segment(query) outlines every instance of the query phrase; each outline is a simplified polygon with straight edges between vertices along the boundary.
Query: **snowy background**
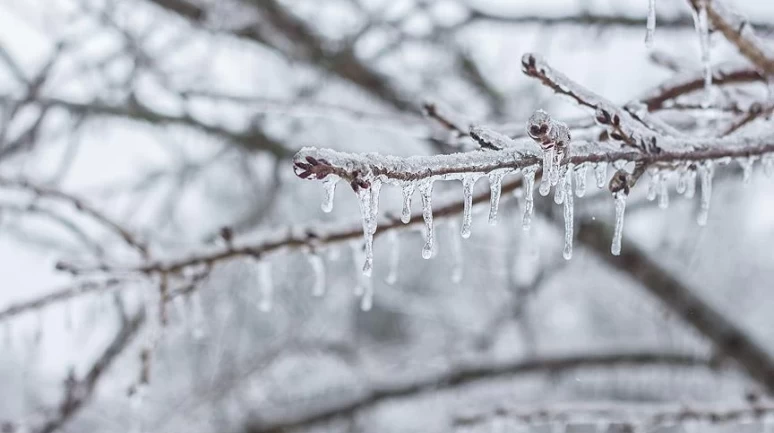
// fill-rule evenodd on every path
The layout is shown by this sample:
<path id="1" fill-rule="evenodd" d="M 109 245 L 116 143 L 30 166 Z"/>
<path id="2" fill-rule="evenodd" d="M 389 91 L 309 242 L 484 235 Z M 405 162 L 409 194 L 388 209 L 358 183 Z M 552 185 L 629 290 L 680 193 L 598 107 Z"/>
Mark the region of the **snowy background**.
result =
<path id="1" fill-rule="evenodd" d="M 326 223 L 360 225 L 356 196 L 340 184 L 332 214 L 321 212 L 322 185 L 294 177 L 289 157 L 304 145 L 405 156 L 438 153 L 438 129 L 403 108 L 432 99 L 477 122 L 521 124 L 538 107 L 565 121 L 588 114 L 521 73 L 521 54 L 537 51 L 565 74 L 619 104 L 637 98 L 674 74 L 649 59 L 655 51 L 678 59 L 685 70 L 700 70 L 699 44 L 686 0 L 658 0 L 658 19 L 687 18 L 688 25 L 657 28 L 652 51 L 643 44 L 648 0 L 468 0 L 469 6 L 491 16 L 536 18 L 523 21 L 474 19 L 465 1 L 371 0 L 186 0 L 3 0 L 0 5 L 0 179 L 24 178 L 78 196 L 148 242 L 160 259 L 185 257 L 223 244 L 216 234 L 225 225 L 247 240 Z M 126 397 L 141 371 L 140 351 L 156 327 L 148 325 L 102 377 L 92 398 L 62 429 L 75 432 L 256 432 L 287 424 L 300 431 L 443 432 L 461 429 L 458 418 L 503 406 L 570 407 L 578 402 L 614 405 L 745 404 L 746 395 L 760 391 L 734 364 L 716 360 L 712 345 L 634 281 L 579 246 L 570 262 L 562 258 L 562 228 L 538 217 L 529 235 L 521 230 L 521 215 L 515 200 L 503 200 L 498 226 L 487 225 L 488 204 L 475 208 L 472 234 L 455 254 L 459 217 L 436 222 L 438 251 L 433 260 L 421 260 L 422 233 L 409 230 L 375 240 L 374 307 L 363 312 L 353 289 L 362 284 L 360 242 L 324 245 L 325 297 L 312 297 L 316 276 L 307 253 L 289 250 L 268 256 L 274 294 L 271 311 L 260 311 L 264 281 L 253 258 L 238 258 L 218 264 L 192 295 L 170 304 L 169 320 L 152 358 L 151 380 L 139 399 Z M 757 167 L 749 184 L 743 186 L 737 165 L 718 171 L 708 225 L 696 225 L 697 201 L 675 195 L 666 211 L 646 199 L 643 184 L 630 197 L 623 248 L 634 242 L 774 354 L 774 301 L 770 283 L 774 278 L 774 182 Z M 154 295 L 159 282 L 136 274 L 116 289 L 82 296 L 0 320 L 0 426 L 19 432 L 56 413 L 69 372 L 82 377 L 120 328 L 122 310 L 133 312 Z M 54 269 L 60 259 L 83 265 L 136 264 L 138 257 L 123 240 L 68 204 L 0 186 L 0 310 L 77 283 L 81 277 Z M 607 365 L 491 375 L 483 379 L 453 383 L 433 380 L 467 365 L 489 365 L 560 356 L 633 353 L 686 354 L 709 361 L 702 366 Z M 332 53 L 355 57 L 389 83 L 389 95 L 383 98 L 343 77 Z M 274 30 L 269 3 L 300 19 L 325 43 L 318 53 Z M 613 202 L 606 190 L 597 190 L 589 173 L 589 193 L 576 201 L 579 217 L 613 221 Z M 774 25 L 774 3 L 754 0 L 726 0 L 754 22 Z M 541 24 L 539 19 L 586 15 L 642 20 L 643 25 Z M 743 60 L 721 35 L 712 35 L 712 63 Z M 399 213 L 402 191 L 389 185 L 382 190 L 382 211 Z M 375 391 L 425 382 L 434 384 L 387 399 Z M 399 248 L 397 282 L 386 285 L 391 253 Z M 461 197 L 459 182 L 443 182 L 434 194 Z M 205 16 L 181 17 L 176 5 L 192 3 Z M 305 422 L 331 408 L 342 408 L 335 418 Z M 17 149 L 5 150 L 34 126 L 34 135 Z M 451 281 L 461 262 L 461 282 Z M 29 93 L 38 76 L 46 80 Z"/>

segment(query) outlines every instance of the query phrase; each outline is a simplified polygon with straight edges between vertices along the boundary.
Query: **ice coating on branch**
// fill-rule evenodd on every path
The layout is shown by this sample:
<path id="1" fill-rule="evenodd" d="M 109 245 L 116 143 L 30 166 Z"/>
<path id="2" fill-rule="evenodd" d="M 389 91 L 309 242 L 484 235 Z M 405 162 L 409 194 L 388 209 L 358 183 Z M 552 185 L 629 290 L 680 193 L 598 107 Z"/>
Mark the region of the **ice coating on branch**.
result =
<path id="1" fill-rule="evenodd" d="M 461 282 L 463 275 L 463 267 L 464 263 L 462 247 L 462 239 L 455 234 L 459 229 L 456 223 L 453 223 L 449 225 L 451 233 L 450 240 L 452 244 L 451 250 L 453 258 L 452 264 L 451 281 L 456 284 Z"/>
<path id="2" fill-rule="evenodd" d="M 704 87 L 705 93 L 702 105 L 705 109 L 711 105 L 712 69 L 710 60 L 709 29 L 706 0 L 698 0 L 698 10 L 693 12 L 694 25 L 699 39 L 701 61 L 704 74 Z"/>
<path id="3" fill-rule="evenodd" d="M 522 170 L 523 180 L 523 189 L 524 211 L 522 221 L 522 226 L 523 230 L 528 231 L 530 230 L 534 206 L 534 195 L 533 197 L 535 176 L 537 168 L 535 167 L 528 167 Z"/>
<path id="4" fill-rule="evenodd" d="M 575 193 L 577 197 L 584 197 L 586 192 L 587 168 L 588 168 L 587 164 L 582 164 L 575 168 L 574 172 L 575 178 Z"/>
<path id="5" fill-rule="evenodd" d="M 326 213 L 330 213 L 332 211 L 333 207 L 336 185 L 340 179 L 337 175 L 328 175 L 323 181 L 324 193 L 324 197 L 321 206 L 322 211 Z"/>
<path id="6" fill-rule="evenodd" d="M 660 173 L 658 180 L 658 205 L 660 209 L 667 209 L 669 205 L 669 201 L 668 180 L 666 173 Z"/>
<path id="7" fill-rule="evenodd" d="M 654 43 L 654 37 L 656 25 L 656 0 L 649 0 L 648 6 L 647 27 L 646 33 L 645 42 L 647 48 L 652 48 Z"/>
<path id="8" fill-rule="evenodd" d="M 392 285 L 397 282 L 398 274 L 398 269 L 400 257 L 400 240 L 396 230 L 391 230 L 387 232 L 388 241 L 390 245 L 390 259 L 388 271 L 385 281 L 388 285 Z"/>
<path id="9" fill-rule="evenodd" d="M 626 203 L 627 195 L 623 190 L 613 194 L 615 202 L 615 223 L 614 234 L 611 247 L 611 253 L 616 256 L 620 255 L 621 251 L 622 240 L 623 232 Z"/>
<path id="10" fill-rule="evenodd" d="M 467 175 L 462 179 L 463 187 L 463 200 L 464 204 L 463 215 L 463 219 L 460 233 L 463 238 L 469 238 L 471 233 L 472 217 L 472 208 L 473 188 L 476 182 L 480 177 L 480 175 Z"/>
<path id="11" fill-rule="evenodd" d="M 594 165 L 594 172 L 596 184 L 597 188 L 605 188 L 606 184 L 607 176 L 607 169 L 608 163 L 603 161 L 604 162 L 599 162 Z"/>
<path id="12" fill-rule="evenodd" d="M 572 187 L 573 170 L 571 166 L 569 166 L 565 173 L 563 183 L 561 189 L 564 190 L 564 214 L 565 230 L 563 256 L 565 260 L 569 260 L 572 258 L 573 248 L 574 226 L 574 201 Z"/>
<path id="13" fill-rule="evenodd" d="M 743 182 L 746 186 L 750 183 L 754 166 L 754 162 L 756 161 L 757 157 L 753 156 L 749 156 L 751 157 L 737 158 L 737 162 L 743 170 Z"/>
<path id="14" fill-rule="evenodd" d="M 422 251 L 422 257 L 425 259 L 429 259 L 432 257 L 434 245 L 434 230 L 433 223 L 432 202 L 433 180 L 424 180 L 419 185 L 419 189 L 422 201 L 422 209 L 425 226 L 424 232 L 425 242 Z"/>
<path id="15" fill-rule="evenodd" d="M 324 260 L 319 254 L 311 253 L 307 255 L 308 259 L 313 275 L 313 285 L 312 292 L 313 296 L 319 297 L 325 295 L 326 283 L 326 276 Z"/>
<path id="16" fill-rule="evenodd" d="M 490 225 L 496 225 L 502 186 L 502 182 L 504 174 L 502 171 L 496 171 L 489 174 L 490 190 L 490 209 L 488 221 Z"/>
<path id="17" fill-rule="evenodd" d="M 259 306 L 260 311 L 264 312 L 268 312 L 272 309 L 273 303 L 273 295 L 274 289 L 270 263 L 265 260 L 260 260 L 257 265 L 258 277 L 258 282 L 261 295 Z"/>
<path id="18" fill-rule="evenodd" d="M 700 210 L 696 220 L 700 226 L 705 226 L 707 222 L 711 203 L 712 183 L 714 172 L 714 166 L 712 161 L 706 161 L 699 166 L 699 174 L 701 182 L 701 187 Z"/>

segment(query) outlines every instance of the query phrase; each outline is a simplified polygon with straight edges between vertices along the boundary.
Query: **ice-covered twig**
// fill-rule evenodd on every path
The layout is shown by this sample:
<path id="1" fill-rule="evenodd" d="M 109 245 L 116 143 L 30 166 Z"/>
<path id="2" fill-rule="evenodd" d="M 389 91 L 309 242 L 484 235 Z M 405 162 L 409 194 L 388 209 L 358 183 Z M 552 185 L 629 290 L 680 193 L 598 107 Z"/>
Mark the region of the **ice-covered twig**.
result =
<path id="1" fill-rule="evenodd" d="M 681 73 L 640 97 L 640 101 L 646 105 L 649 111 L 653 111 L 665 107 L 668 101 L 674 100 L 676 98 L 704 88 L 704 71 L 692 71 L 690 72 Z M 757 71 L 749 66 L 737 65 L 715 67 L 712 72 L 712 82 L 717 85 L 744 83 L 760 81 L 764 80 L 763 76 Z"/>
<path id="2" fill-rule="evenodd" d="M 13 304 L 0 311 L 0 322 L 25 313 L 41 309 L 53 304 L 89 294 L 111 291 L 118 287 L 124 280 L 117 278 L 109 278 L 102 280 L 85 281 L 62 289 L 56 290 L 40 297 L 29 301 Z"/>
<path id="3" fill-rule="evenodd" d="M 498 417 L 510 419 L 529 425 L 540 425 L 548 423 L 569 424 L 586 424 L 591 419 L 604 419 L 615 424 L 624 431 L 651 431 L 695 421 L 716 425 L 721 425 L 734 423 L 743 424 L 764 419 L 774 413 L 774 405 L 763 403 L 750 404 L 742 403 L 709 404 L 705 403 L 682 404 L 636 404 L 614 403 L 583 404 L 575 403 L 571 405 L 551 405 L 550 407 L 530 406 L 499 407 L 489 412 L 457 417 L 453 423 L 459 427 L 472 426 L 487 423 Z"/>
<path id="4" fill-rule="evenodd" d="M 384 182 L 398 184 L 428 179 L 437 180 L 461 179 L 466 174 L 486 174 L 494 170 L 505 169 L 515 170 L 538 165 L 541 161 L 537 154 L 529 155 L 516 154 L 508 149 L 486 152 L 474 152 L 429 156 L 415 156 L 404 158 L 374 154 L 359 154 L 345 153 L 327 149 L 303 148 L 294 156 L 295 172 L 300 177 L 312 180 L 321 180 L 330 175 L 336 175 L 352 184 L 354 188 L 369 187 L 364 179 L 365 175 L 381 177 Z M 603 143 L 585 142 L 573 142 L 574 149 L 567 161 L 577 166 L 586 163 L 626 161 L 646 166 L 662 163 L 689 163 L 728 158 L 758 156 L 774 152 L 774 133 L 760 137 L 736 137 L 697 139 L 693 141 L 695 148 L 690 149 L 649 153 L 623 150 L 611 151 Z"/>
<path id="5" fill-rule="evenodd" d="M 35 184 L 27 180 L 20 179 L 0 178 L 0 187 L 11 189 L 17 189 L 27 191 L 38 197 L 62 201 L 71 204 L 75 209 L 92 218 L 96 221 L 121 237 L 126 244 L 140 253 L 142 257 L 147 259 L 149 255 L 149 251 L 147 245 L 138 239 L 138 237 L 107 216 L 102 212 L 84 202 L 83 200 L 72 195 L 56 189 Z"/>
<path id="6" fill-rule="evenodd" d="M 704 8 L 710 23 L 714 29 L 719 31 L 732 43 L 737 46 L 740 52 L 749 60 L 765 75 L 774 76 L 774 54 L 756 36 L 751 24 L 726 8 L 721 0 L 688 0 L 692 8 L 697 11 Z"/>
<path id="7" fill-rule="evenodd" d="M 540 55 L 528 53 L 522 57 L 522 70 L 526 75 L 539 79 L 545 85 L 559 94 L 567 96 L 580 105 L 594 110 L 597 123 L 607 128 L 611 138 L 626 143 L 628 146 L 648 150 L 654 134 L 630 116 L 625 110 L 603 97 L 594 93 L 572 80 L 567 76 L 551 67 Z"/>

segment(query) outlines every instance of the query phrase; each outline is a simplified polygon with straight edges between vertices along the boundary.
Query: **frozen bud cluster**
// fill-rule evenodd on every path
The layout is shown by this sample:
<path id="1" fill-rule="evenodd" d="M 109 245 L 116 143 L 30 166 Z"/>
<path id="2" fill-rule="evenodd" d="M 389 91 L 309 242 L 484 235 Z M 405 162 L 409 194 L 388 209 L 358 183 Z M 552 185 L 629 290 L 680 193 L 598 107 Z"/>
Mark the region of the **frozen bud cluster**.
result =
<path id="1" fill-rule="evenodd" d="M 544 110 L 537 110 L 532 114 L 527 123 L 527 134 L 535 141 L 539 144 L 543 151 L 543 175 L 540 190 L 541 195 L 546 196 L 550 191 L 551 186 L 559 184 L 561 167 L 564 160 L 571 141 L 571 137 L 569 127 L 564 123 L 554 120 Z"/>

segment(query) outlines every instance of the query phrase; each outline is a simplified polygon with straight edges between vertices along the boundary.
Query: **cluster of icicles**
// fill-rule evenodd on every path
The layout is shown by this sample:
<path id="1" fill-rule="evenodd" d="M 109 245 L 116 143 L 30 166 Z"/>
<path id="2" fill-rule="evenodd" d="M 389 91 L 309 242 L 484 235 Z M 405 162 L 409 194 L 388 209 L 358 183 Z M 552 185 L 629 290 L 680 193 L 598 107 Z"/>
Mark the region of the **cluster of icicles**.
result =
<path id="1" fill-rule="evenodd" d="M 551 152 L 547 150 L 544 154 L 547 176 L 543 176 L 539 191 L 544 197 L 554 187 L 554 202 L 563 205 L 565 229 L 563 255 L 568 261 L 573 255 L 574 219 L 574 197 L 582 197 L 586 194 L 588 170 L 593 169 L 595 183 L 598 188 L 607 188 L 608 162 L 559 165 Z M 659 208 L 666 209 L 669 204 L 668 182 L 671 176 L 676 175 L 676 192 L 691 200 L 697 192 L 697 175 L 700 187 L 700 208 L 697 218 L 698 225 L 706 225 L 708 217 L 715 165 L 731 163 L 730 157 L 713 161 L 704 161 L 692 167 L 684 165 L 676 169 L 672 167 L 666 169 L 650 168 L 647 173 L 649 177 L 647 197 L 650 201 L 658 199 Z M 362 265 L 362 276 L 357 287 L 357 294 L 362 296 L 361 306 L 365 310 L 371 309 L 373 292 L 369 281 L 374 265 L 373 241 L 376 231 L 380 192 L 383 180 L 377 177 L 370 180 L 370 188 L 360 188 L 358 194 L 364 237 L 364 248 L 353 246 L 353 257 L 358 267 Z M 462 238 L 470 238 L 473 213 L 473 191 L 475 183 L 482 177 L 488 177 L 490 186 L 489 223 L 493 225 L 497 223 L 502 184 L 504 176 L 518 173 L 510 169 L 500 169 L 484 174 L 474 172 L 461 177 L 464 205 L 461 224 L 456 225 Z M 402 222 L 408 224 L 412 218 L 411 203 L 416 191 L 420 193 L 424 225 L 424 244 L 421 254 L 426 260 L 433 256 L 435 245 L 435 234 L 432 205 L 433 184 L 436 179 L 429 178 L 424 180 L 404 182 L 402 186 L 403 197 Z M 538 165 L 524 167 L 520 172 L 523 177 L 523 187 L 513 194 L 523 198 L 521 224 L 524 230 L 530 230 L 534 208 L 533 193 Z M 620 255 L 627 195 L 622 191 L 613 194 L 615 203 L 615 227 L 611 250 L 612 255 Z M 387 233 L 392 244 L 389 270 L 386 280 L 390 285 L 396 281 L 399 254 L 398 235 L 397 230 L 391 230 Z M 321 208 L 326 212 L 332 211 L 335 189 L 340 178 L 330 174 L 324 181 L 324 198 Z M 321 256 L 309 254 L 310 262 L 317 277 L 313 292 L 318 296 L 324 294 L 324 267 Z M 744 183 L 750 182 L 754 164 L 759 157 L 751 156 L 736 159 L 743 172 Z M 768 155 L 761 160 L 767 175 L 774 173 L 774 156 Z M 453 280 L 458 281 L 462 278 L 462 259 L 454 259 L 455 269 L 452 274 Z M 452 247 L 455 256 L 462 254 L 459 239 L 455 236 Z M 628 162 L 618 161 L 612 164 L 615 170 L 624 170 Z"/>

